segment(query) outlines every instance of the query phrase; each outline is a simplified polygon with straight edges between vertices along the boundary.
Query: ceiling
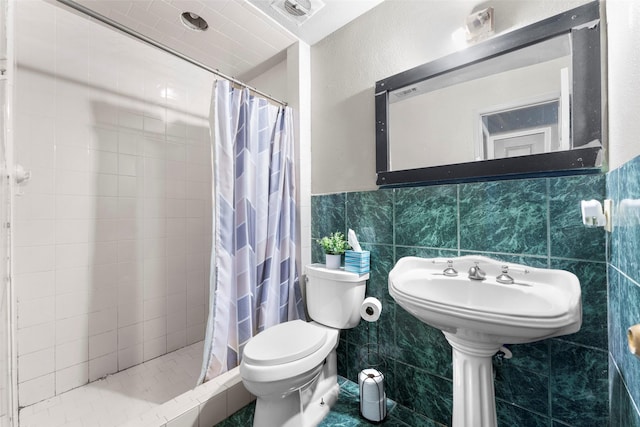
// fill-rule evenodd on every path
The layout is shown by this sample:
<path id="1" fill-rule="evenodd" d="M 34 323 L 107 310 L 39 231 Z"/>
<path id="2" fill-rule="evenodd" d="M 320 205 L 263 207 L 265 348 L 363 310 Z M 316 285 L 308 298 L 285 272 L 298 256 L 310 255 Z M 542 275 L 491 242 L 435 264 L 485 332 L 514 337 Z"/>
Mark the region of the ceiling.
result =
<path id="1" fill-rule="evenodd" d="M 312 9 L 308 19 L 301 23 L 289 15 L 285 17 L 278 5 L 283 1 L 275 0 L 247 0 L 288 30 L 309 45 L 313 45 L 328 35 L 382 2 L 384 0 L 311 0 Z M 316 13 L 314 7 L 318 9 Z"/>
<path id="2" fill-rule="evenodd" d="M 256 74 L 255 70 L 266 69 L 265 65 L 273 64 L 273 58 L 284 58 L 283 53 L 291 45 L 300 39 L 312 45 L 384 0 L 313 0 L 313 7 L 320 1 L 324 4 L 302 24 L 293 21 L 274 9 L 271 5 L 275 0 L 74 0 L 78 3 L 121 24 L 230 76 L 245 79 Z M 208 31 L 198 32 L 188 29 L 182 24 L 180 16 L 182 12 L 192 12 L 198 14 L 209 23 Z"/>

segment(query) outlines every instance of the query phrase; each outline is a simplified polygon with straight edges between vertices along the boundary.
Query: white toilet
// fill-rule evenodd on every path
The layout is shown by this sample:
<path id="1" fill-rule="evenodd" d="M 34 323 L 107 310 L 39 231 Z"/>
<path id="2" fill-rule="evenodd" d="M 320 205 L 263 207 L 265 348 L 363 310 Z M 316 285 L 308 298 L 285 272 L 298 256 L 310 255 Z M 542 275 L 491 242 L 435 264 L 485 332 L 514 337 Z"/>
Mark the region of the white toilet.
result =
<path id="1" fill-rule="evenodd" d="M 360 307 L 364 299 L 368 274 L 360 275 L 342 270 L 326 269 L 323 264 L 313 264 L 306 267 L 306 298 L 307 310 L 312 322 L 296 320 L 276 325 L 254 336 L 245 346 L 240 367 L 240 375 L 247 390 L 257 397 L 253 427 L 308 427 L 318 425 L 336 401 L 338 396 L 336 348 L 338 344 L 340 329 L 354 328 L 360 321 Z"/>

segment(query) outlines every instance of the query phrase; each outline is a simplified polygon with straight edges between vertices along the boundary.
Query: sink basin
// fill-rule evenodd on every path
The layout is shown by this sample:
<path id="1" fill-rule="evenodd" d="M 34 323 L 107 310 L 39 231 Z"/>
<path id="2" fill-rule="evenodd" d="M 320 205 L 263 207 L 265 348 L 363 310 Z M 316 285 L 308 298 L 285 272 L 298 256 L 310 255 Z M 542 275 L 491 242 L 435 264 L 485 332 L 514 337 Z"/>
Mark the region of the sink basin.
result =
<path id="1" fill-rule="evenodd" d="M 576 276 L 566 271 L 533 268 L 515 264 L 508 264 L 508 274 L 514 278 L 514 284 L 497 283 L 496 278 L 501 274 L 504 263 L 484 256 L 466 256 L 452 259 L 454 268 L 459 272 L 455 277 L 444 276 L 443 271 L 447 266 L 447 260 L 406 257 L 399 260 L 389 275 L 389 293 L 399 305 L 421 321 L 451 334 L 460 334 L 486 342 L 493 342 L 500 345 L 522 343 L 577 332 L 581 325 L 581 293 L 580 284 Z M 468 278 L 468 269 L 476 264 L 486 272 L 486 280 L 472 280 Z"/>
<path id="2" fill-rule="evenodd" d="M 575 275 L 567 271 L 534 268 L 516 264 L 508 264 L 483 256 L 466 256 L 449 259 L 408 257 L 401 258 L 389 273 L 388 291 L 398 305 L 423 322 L 441 330 L 452 347 L 453 367 L 453 427 L 497 427 L 491 358 L 502 345 L 524 343 L 574 333 L 580 329 L 582 316 L 580 283 Z M 470 274 L 479 267 L 480 274 Z M 476 276 L 478 280 L 470 279 L 471 275 Z"/>

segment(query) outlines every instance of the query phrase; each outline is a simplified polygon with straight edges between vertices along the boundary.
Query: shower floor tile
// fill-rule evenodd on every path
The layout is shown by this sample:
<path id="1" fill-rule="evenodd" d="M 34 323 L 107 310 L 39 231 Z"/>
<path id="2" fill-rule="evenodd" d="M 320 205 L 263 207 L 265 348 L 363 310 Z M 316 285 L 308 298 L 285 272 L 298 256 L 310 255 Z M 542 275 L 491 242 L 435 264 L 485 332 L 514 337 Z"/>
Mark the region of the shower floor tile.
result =
<path id="1" fill-rule="evenodd" d="M 330 412 L 319 425 L 319 427 L 357 427 L 370 426 L 375 424 L 390 427 L 411 427 L 411 425 L 404 422 L 397 417 L 396 404 L 393 400 L 387 399 L 387 416 L 382 423 L 376 423 L 370 422 L 363 418 L 359 413 L 359 388 L 357 384 L 340 377 L 339 379 L 340 389 L 338 400 Z M 252 425 L 255 402 L 252 403 L 236 413 L 226 420 L 215 427 L 246 427 Z"/>
<path id="2" fill-rule="evenodd" d="M 128 420 L 138 416 L 193 388 L 200 373 L 203 350 L 203 343 L 199 342 L 114 374 L 30 406 L 21 409 L 19 415 L 21 427 L 116 427 Z"/>

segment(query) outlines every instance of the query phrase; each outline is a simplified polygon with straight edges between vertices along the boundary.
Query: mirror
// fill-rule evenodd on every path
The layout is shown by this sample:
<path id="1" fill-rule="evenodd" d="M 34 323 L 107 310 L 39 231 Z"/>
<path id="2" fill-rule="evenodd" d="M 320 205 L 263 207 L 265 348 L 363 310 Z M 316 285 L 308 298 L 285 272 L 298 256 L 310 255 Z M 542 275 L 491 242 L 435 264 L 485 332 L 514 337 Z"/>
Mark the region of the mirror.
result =
<path id="1" fill-rule="evenodd" d="M 598 172 L 603 153 L 602 137 L 599 4 L 593 2 L 509 33 L 494 38 L 461 51 L 376 82 L 376 156 L 378 185 L 387 186 L 502 178 L 519 176 Z"/>

